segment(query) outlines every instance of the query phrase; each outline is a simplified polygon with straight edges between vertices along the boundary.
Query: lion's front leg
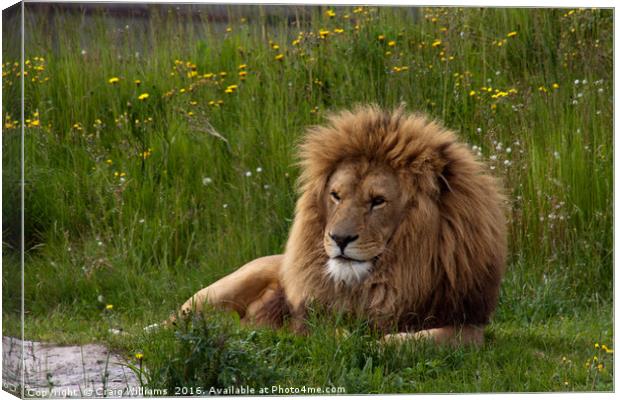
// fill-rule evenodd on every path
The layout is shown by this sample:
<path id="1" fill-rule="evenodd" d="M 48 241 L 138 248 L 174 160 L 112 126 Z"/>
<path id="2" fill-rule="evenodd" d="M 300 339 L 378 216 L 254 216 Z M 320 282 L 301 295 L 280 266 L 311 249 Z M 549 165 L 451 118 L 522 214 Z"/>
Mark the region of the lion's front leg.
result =
<path id="1" fill-rule="evenodd" d="M 394 334 L 388 334 L 383 337 L 383 341 L 389 343 L 403 343 L 410 340 L 429 340 L 437 344 L 457 346 L 460 345 L 482 345 L 484 341 L 484 331 L 482 327 L 471 325 L 467 325 L 460 327 L 454 327 L 450 326 L 425 330 L 414 332 L 402 332 Z"/>
<path id="2" fill-rule="evenodd" d="M 207 303 L 216 308 L 235 311 L 244 319 L 248 310 L 252 311 L 256 309 L 255 303 L 264 301 L 265 294 L 279 287 L 279 272 L 283 256 L 278 255 L 259 258 L 246 264 L 237 270 L 196 293 L 182 305 L 180 311 L 181 315 L 191 312 L 200 313 L 203 309 L 203 305 Z M 168 322 L 173 322 L 178 315 L 174 315 Z"/>

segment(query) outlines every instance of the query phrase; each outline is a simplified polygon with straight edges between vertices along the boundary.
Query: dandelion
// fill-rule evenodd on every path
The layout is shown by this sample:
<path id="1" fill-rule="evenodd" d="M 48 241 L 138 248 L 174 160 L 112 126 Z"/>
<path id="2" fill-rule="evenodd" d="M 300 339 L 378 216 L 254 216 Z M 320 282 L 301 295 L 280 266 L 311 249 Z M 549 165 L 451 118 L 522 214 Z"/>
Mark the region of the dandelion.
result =
<path id="1" fill-rule="evenodd" d="M 511 31 L 513 32 L 509 32 L 507 35 L 508 38 L 509 36 L 509 38 L 517 36 L 517 32 L 515 31 Z"/>
<path id="2" fill-rule="evenodd" d="M 105 307 L 105 309 L 110 311 L 111 310 L 113 309 L 113 304 L 107 304 Z"/>
<path id="3" fill-rule="evenodd" d="M 272 49 L 275 50 L 279 50 L 280 48 L 280 46 L 279 45 L 274 43 L 274 44 L 271 45 Z"/>
<path id="4" fill-rule="evenodd" d="M 377 39 L 380 41 L 384 41 L 385 40 L 385 36 L 383 35 L 379 35 Z"/>
<path id="5" fill-rule="evenodd" d="M 393 41 L 389 41 L 388 44 L 389 47 L 395 47 L 396 45 L 396 41 L 392 40 Z"/>
<path id="6" fill-rule="evenodd" d="M 241 71 L 238 73 L 239 77 L 244 78 L 247 76 L 247 71 Z"/>
<path id="7" fill-rule="evenodd" d="M 325 39 L 330 33 L 330 31 L 329 30 L 321 29 L 319 32 L 319 37 L 320 35 L 321 39 Z"/>
<path id="8" fill-rule="evenodd" d="M 116 77 L 112 77 L 108 79 L 108 83 L 111 84 L 118 84 L 120 82 L 120 78 Z"/>
<path id="9" fill-rule="evenodd" d="M 339 34 L 344 32 L 344 29 L 340 28 L 335 28 L 334 30 L 334 34 L 335 33 Z"/>
<path id="10" fill-rule="evenodd" d="M 227 27 L 226 30 L 227 34 L 228 33 L 232 32 L 232 28 L 231 27 Z"/>
<path id="11" fill-rule="evenodd" d="M 147 93 L 143 93 L 138 96 L 138 100 L 143 101 L 147 100 L 149 98 L 149 94 Z"/>
<path id="12" fill-rule="evenodd" d="M 326 11 L 325 14 L 327 17 L 332 18 L 336 16 L 336 13 L 331 9 L 330 9 Z"/>
<path id="13" fill-rule="evenodd" d="M 553 89 L 557 89 L 559 88 L 559 84 L 557 83 L 553 83 L 552 86 Z"/>
<path id="14" fill-rule="evenodd" d="M 246 177 L 248 177 L 252 176 L 252 172 L 250 171 L 246 171 L 245 174 Z"/>
<path id="15" fill-rule="evenodd" d="M 133 81 L 135 82 L 133 83 L 137 86 L 140 86 L 142 82 L 140 81 L 142 80 L 137 79 Z"/>
<path id="16" fill-rule="evenodd" d="M 136 353 L 135 356 L 136 359 L 140 361 L 144 358 L 144 355 L 141 353 Z"/>
<path id="17" fill-rule="evenodd" d="M 202 179 L 202 183 L 205 187 L 206 186 L 212 183 L 212 178 L 208 177 L 205 177 Z"/>
<path id="18" fill-rule="evenodd" d="M 238 88 L 238 86 L 236 85 L 230 85 L 225 89 L 225 93 L 230 94 L 235 92 Z"/>
<path id="19" fill-rule="evenodd" d="M 602 365 L 600 362 L 597 366 L 598 371 L 601 372 L 603 371 L 604 367 L 603 363 Z"/>
<path id="20" fill-rule="evenodd" d="M 239 70 L 243 70 L 247 68 L 247 65 L 245 64 L 240 64 L 238 67 Z"/>
<path id="21" fill-rule="evenodd" d="M 280 53 L 281 54 L 278 54 L 273 58 L 277 61 L 282 61 L 284 59 L 284 55 Z"/>
<path id="22" fill-rule="evenodd" d="M 108 159 L 105 161 L 108 165 L 112 165 L 113 163 L 114 162 L 110 159 Z"/>
<path id="23" fill-rule="evenodd" d="M 600 347 L 598 342 L 597 341 L 594 345 L 595 348 L 598 349 L 600 348 L 598 347 Z"/>
<path id="24" fill-rule="evenodd" d="M 263 171 L 262 167 L 257 167 L 256 170 L 257 173 L 261 173 Z"/>
<path id="25" fill-rule="evenodd" d="M 437 47 L 441 45 L 442 41 L 438 39 L 437 39 L 430 45 L 433 47 Z"/>

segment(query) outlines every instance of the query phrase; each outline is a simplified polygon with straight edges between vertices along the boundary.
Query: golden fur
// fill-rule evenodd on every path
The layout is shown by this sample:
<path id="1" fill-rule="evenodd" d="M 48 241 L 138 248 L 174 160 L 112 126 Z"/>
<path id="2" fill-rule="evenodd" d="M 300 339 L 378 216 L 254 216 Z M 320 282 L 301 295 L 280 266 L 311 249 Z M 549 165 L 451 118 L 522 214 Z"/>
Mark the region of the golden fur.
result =
<path id="1" fill-rule="evenodd" d="M 496 180 L 489 175 L 465 144 L 459 143 L 454 133 L 420 115 L 407 115 L 401 108 L 389 114 L 374 107 L 361 107 L 352 112 L 343 112 L 331 116 L 327 125 L 310 129 L 301 146 L 300 198 L 297 204 L 294 223 L 289 237 L 281 270 L 281 283 L 294 313 L 300 313 L 306 302 L 310 300 L 367 316 L 380 327 L 396 321 L 406 329 L 422 329 L 455 324 L 486 324 L 495 307 L 506 254 L 506 224 L 502 207 L 503 199 Z M 325 225 L 325 208 L 321 201 L 327 180 L 342 162 L 352 160 L 361 165 L 366 162 L 388 165 L 406 181 L 401 188 L 409 197 L 408 209 L 374 271 L 367 279 L 357 286 L 346 288 L 336 286 L 321 271 L 327 259 L 321 242 Z"/>
<path id="2" fill-rule="evenodd" d="M 309 128 L 300 146 L 301 172 L 299 183 L 300 198 L 297 203 L 294 221 L 284 255 L 242 275 L 239 271 L 225 278 L 234 286 L 233 282 L 248 281 L 248 275 L 261 276 L 261 268 L 269 269 L 276 278 L 269 280 L 268 291 L 252 289 L 253 298 L 237 300 L 247 306 L 240 313 L 255 321 L 270 321 L 271 325 L 281 325 L 282 316 L 290 314 L 294 330 L 303 331 L 306 306 L 312 302 L 367 318 L 378 328 L 386 332 L 413 331 L 418 337 L 455 338 L 455 332 L 481 332 L 477 327 L 487 324 L 496 306 L 506 255 L 506 225 L 501 192 L 498 183 L 453 132 L 419 114 L 408 114 L 401 108 L 388 112 L 372 105 L 331 115 L 326 125 Z M 326 252 L 328 227 L 336 212 L 329 201 L 330 179 L 345 166 L 362 178 L 381 168 L 398 181 L 400 207 L 392 230 L 380 245 L 381 253 L 372 259 L 372 268 L 366 278 L 352 285 L 335 282 L 324 270 L 329 258 Z M 359 213 L 354 217 L 338 217 L 347 224 L 363 230 L 367 213 Z M 220 305 L 221 297 L 195 296 L 184 305 L 184 309 L 200 300 Z M 476 333 L 470 341 L 481 342 L 481 333 Z"/>

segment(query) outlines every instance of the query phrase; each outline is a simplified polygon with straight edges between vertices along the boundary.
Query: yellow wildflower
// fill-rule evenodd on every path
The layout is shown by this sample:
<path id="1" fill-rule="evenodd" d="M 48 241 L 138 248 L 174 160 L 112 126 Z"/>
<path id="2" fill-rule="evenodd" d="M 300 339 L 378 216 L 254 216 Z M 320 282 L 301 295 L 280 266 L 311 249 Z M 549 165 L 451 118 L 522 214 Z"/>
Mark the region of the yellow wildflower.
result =
<path id="1" fill-rule="evenodd" d="M 247 65 L 245 64 L 240 64 L 238 67 L 239 70 L 243 70 L 247 68 Z"/>
<path id="2" fill-rule="evenodd" d="M 111 84 L 115 84 L 119 83 L 120 79 L 121 78 L 116 77 L 112 77 L 108 79 L 108 83 Z"/>
<path id="3" fill-rule="evenodd" d="M 334 31 L 334 33 L 338 33 L 337 34 L 345 32 L 344 31 L 344 29 L 340 28 L 335 28 Z"/>
<path id="4" fill-rule="evenodd" d="M 336 13 L 331 9 L 327 10 L 324 14 L 330 18 L 332 18 L 336 16 Z"/>
<path id="5" fill-rule="evenodd" d="M 319 32 L 319 36 L 323 39 L 327 37 L 330 33 L 330 31 L 329 30 L 321 29 Z"/>
<path id="6" fill-rule="evenodd" d="M 388 44 L 389 47 L 393 47 L 396 46 L 396 41 L 392 40 L 393 41 L 389 41 Z"/>
<path id="7" fill-rule="evenodd" d="M 557 89 L 559 88 L 559 84 L 557 83 L 553 83 L 552 85 L 553 89 Z"/>
<path id="8" fill-rule="evenodd" d="M 474 96 L 476 95 L 476 91 L 475 90 L 471 90 L 469 93 L 469 96 Z"/>
<path id="9" fill-rule="evenodd" d="M 432 47 L 437 47 L 441 45 L 442 41 L 440 39 L 437 39 L 432 43 Z"/>
<path id="10" fill-rule="evenodd" d="M 272 49 L 275 50 L 279 50 L 280 48 L 280 46 L 279 45 L 274 43 L 274 44 L 271 45 Z"/>
<path id="11" fill-rule="evenodd" d="M 517 32 L 515 31 L 511 31 L 513 32 L 509 32 L 507 35 L 508 38 L 513 37 L 517 35 Z"/>
<path id="12" fill-rule="evenodd" d="M 133 81 L 135 82 L 134 83 L 138 86 L 142 85 L 141 84 L 141 80 L 137 79 Z"/>
<path id="13" fill-rule="evenodd" d="M 247 76 L 247 71 L 241 71 L 237 74 L 241 77 L 243 77 Z"/>
<path id="14" fill-rule="evenodd" d="M 113 305 L 111 304 L 107 304 L 105 307 L 106 310 L 111 310 L 113 309 Z"/>
<path id="15" fill-rule="evenodd" d="M 136 352 L 135 357 L 138 360 L 142 360 L 144 356 L 143 355 L 142 353 L 137 353 Z"/>
<path id="16" fill-rule="evenodd" d="M 277 54 L 274 58 L 275 58 L 275 60 L 279 61 L 283 60 L 284 56 L 284 55 L 280 53 L 281 54 Z"/>
<path id="17" fill-rule="evenodd" d="M 299 45 L 300 44 L 300 40 L 298 39 L 296 39 L 292 41 L 292 45 L 295 46 Z"/>
<path id="18" fill-rule="evenodd" d="M 385 36 L 384 35 L 380 35 L 376 38 L 380 41 L 384 41 L 385 40 Z"/>
<path id="19" fill-rule="evenodd" d="M 232 33 L 232 28 L 231 27 L 227 27 L 226 30 L 226 32 L 230 33 L 231 31 Z"/>
<path id="20" fill-rule="evenodd" d="M 143 93 L 138 96 L 138 100 L 143 101 L 149 98 L 149 94 L 147 93 Z"/>

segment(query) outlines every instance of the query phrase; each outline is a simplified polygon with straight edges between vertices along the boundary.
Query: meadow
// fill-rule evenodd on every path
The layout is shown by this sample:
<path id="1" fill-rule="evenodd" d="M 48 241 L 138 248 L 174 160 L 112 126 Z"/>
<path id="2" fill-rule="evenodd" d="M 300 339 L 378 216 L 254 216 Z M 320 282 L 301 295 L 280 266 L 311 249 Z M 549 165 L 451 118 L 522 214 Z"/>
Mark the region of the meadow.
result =
<path id="1" fill-rule="evenodd" d="M 23 124 L 25 161 L 25 338 L 62 343 L 104 342 L 126 355 L 151 388 L 206 388 L 232 385 L 343 388 L 348 393 L 418 393 L 540 391 L 612 391 L 613 383 L 613 12 L 605 9 L 524 9 L 349 7 L 290 7 L 287 16 L 264 7 L 227 7 L 227 19 L 214 22 L 206 5 L 192 20 L 177 9 L 152 8 L 149 19 L 107 13 L 31 12 L 26 4 L 25 120 L 20 123 L 20 68 L 18 47 L 4 36 L 2 73 L 3 107 L 3 336 L 20 334 L 19 149 Z M 389 108 L 405 103 L 408 110 L 423 111 L 455 130 L 503 181 L 509 200 L 510 253 L 498 309 L 481 348 L 445 349 L 414 342 L 403 349 L 377 345 L 377 336 L 361 322 L 319 313 L 311 315 L 312 334 L 307 337 L 240 326 L 233 316 L 216 314 L 170 329 L 146 333 L 143 327 L 163 320 L 192 294 L 257 256 L 282 253 L 297 197 L 295 145 L 307 126 L 323 122 L 326 113 L 370 102 Z"/>

